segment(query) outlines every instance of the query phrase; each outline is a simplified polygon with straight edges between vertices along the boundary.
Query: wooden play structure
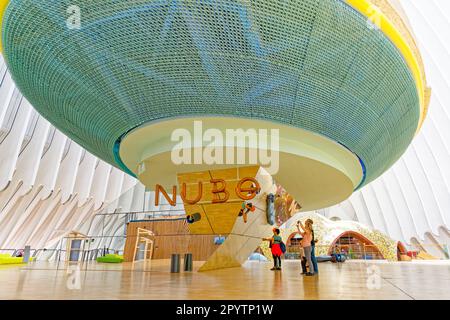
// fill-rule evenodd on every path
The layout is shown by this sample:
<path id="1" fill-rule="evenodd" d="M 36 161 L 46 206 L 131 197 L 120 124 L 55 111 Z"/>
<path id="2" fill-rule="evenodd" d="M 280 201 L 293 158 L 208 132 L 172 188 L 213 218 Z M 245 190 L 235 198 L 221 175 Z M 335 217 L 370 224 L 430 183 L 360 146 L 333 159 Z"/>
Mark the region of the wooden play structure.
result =
<path id="1" fill-rule="evenodd" d="M 82 258 L 81 254 L 84 250 L 85 245 L 89 238 L 88 236 L 77 231 L 72 231 L 67 235 L 66 252 L 66 260 L 72 262 L 77 262 Z"/>
<path id="2" fill-rule="evenodd" d="M 146 260 L 151 259 L 153 255 L 154 245 L 154 239 L 153 241 L 154 234 L 152 231 L 145 229 L 141 228 L 137 228 L 136 240 L 133 255 L 133 262 L 137 260 L 141 260 L 140 258 L 142 255 L 142 260 Z"/>
<path id="3" fill-rule="evenodd" d="M 127 236 L 124 251 L 124 262 L 132 262 L 136 260 L 136 255 L 141 249 L 145 254 L 145 259 L 170 259 L 172 254 L 179 254 L 192 253 L 195 261 L 205 261 L 217 247 L 214 243 L 214 235 L 192 235 L 187 227 L 186 219 L 182 218 L 159 218 L 159 219 L 136 221 L 132 221 L 127 224 Z"/>

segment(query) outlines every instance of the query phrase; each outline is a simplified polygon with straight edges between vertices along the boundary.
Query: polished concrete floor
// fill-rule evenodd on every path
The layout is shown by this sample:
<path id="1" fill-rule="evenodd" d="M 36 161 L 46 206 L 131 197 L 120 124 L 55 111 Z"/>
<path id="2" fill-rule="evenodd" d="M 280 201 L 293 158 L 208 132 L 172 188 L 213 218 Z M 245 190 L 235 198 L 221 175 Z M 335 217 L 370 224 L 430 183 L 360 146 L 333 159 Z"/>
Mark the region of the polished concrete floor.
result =
<path id="1" fill-rule="evenodd" d="M 4 266 L 0 268 L 0 299 L 172 299 L 344 299 L 450 299 L 450 261 L 389 263 L 382 261 L 376 262 L 348 261 L 343 264 L 319 263 L 320 275 L 313 277 L 300 276 L 300 269 L 298 261 L 285 261 L 281 272 L 270 271 L 271 264 L 260 262 L 248 262 L 242 267 L 201 273 L 193 272 L 169 273 L 169 261 L 154 261 L 131 264 L 98 264 L 94 262 L 76 265 L 35 262 L 26 266 Z"/>

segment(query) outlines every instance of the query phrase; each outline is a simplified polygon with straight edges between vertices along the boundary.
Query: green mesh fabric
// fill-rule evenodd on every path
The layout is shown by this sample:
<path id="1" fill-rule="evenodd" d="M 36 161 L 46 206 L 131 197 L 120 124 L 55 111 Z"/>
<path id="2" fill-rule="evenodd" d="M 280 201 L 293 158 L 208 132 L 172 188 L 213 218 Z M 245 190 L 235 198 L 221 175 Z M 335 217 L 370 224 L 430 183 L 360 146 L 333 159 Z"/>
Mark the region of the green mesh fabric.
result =
<path id="1" fill-rule="evenodd" d="M 414 80 L 402 56 L 381 31 L 371 28 L 365 17 L 340 0 L 106 0 L 11 0 L 4 17 L 2 34 L 5 58 L 15 81 L 22 92 L 38 111 L 59 129 L 92 153 L 112 164 L 120 166 L 115 157 L 115 144 L 118 139 L 134 128 L 149 122 L 183 116 L 226 116 L 268 120 L 309 130 L 326 136 L 342 144 L 359 156 L 367 171 L 366 183 L 377 177 L 397 160 L 412 140 L 419 120 L 419 102 Z M 75 4 L 81 8 L 81 30 L 69 29 L 66 25 L 68 7 Z"/>

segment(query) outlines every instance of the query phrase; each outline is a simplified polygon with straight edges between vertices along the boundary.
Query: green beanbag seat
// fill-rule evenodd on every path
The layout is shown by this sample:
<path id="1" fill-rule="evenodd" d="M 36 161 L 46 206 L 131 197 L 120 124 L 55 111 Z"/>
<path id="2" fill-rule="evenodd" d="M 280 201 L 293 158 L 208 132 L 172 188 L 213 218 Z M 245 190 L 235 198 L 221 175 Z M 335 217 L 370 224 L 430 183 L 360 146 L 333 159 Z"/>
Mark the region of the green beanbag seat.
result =
<path id="1" fill-rule="evenodd" d="M 125 260 L 124 259 L 122 255 L 112 254 L 107 254 L 107 255 L 100 257 L 99 257 L 95 260 L 100 263 L 121 263 Z"/>

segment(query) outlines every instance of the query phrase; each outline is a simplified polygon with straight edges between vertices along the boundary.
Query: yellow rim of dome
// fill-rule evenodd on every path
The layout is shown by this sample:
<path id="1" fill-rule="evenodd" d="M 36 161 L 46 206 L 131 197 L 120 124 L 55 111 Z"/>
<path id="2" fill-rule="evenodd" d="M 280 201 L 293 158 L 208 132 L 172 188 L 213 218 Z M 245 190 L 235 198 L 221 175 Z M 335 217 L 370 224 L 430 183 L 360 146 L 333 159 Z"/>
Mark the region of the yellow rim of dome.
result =
<path id="1" fill-rule="evenodd" d="M 420 102 L 420 116 L 417 131 L 419 131 L 424 121 L 426 114 L 426 104 L 425 89 L 426 87 L 424 79 L 422 75 L 419 63 L 414 53 L 403 37 L 397 29 L 376 5 L 372 4 L 370 0 L 346 0 L 344 1 L 365 16 L 373 22 L 377 22 L 377 25 L 380 29 L 397 47 L 403 56 L 415 80 Z M 373 21 L 375 19 L 378 21 Z"/>
<path id="2" fill-rule="evenodd" d="M 376 18 L 379 25 L 378 26 L 383 32 L 396 46 L 399 49 L 412 73 L 415 80 L 419 97 L 420 107 L 420 116 L 417 131 L 419 131 L 424 121 L 426 114 L 426 100 L 425 93 L 426 87 L 419 63 L 410 47 L 400 33 L 396 28 L 376 5 L 372 4 L 370 0 L 345 0 L 345 2 L 372 21 Z M 1 32 L 4 13 L 10 0 L 0 0 L 0 52 L 3 53 Z"/>
<path id="3" fill-rule="evenodd" d="M 4 13 L 8 4 L 10 0 L 0 0 L 0 53 L 3 53 L 2 42 L 2 37 L 1 35 L 3 20 Z"/>

